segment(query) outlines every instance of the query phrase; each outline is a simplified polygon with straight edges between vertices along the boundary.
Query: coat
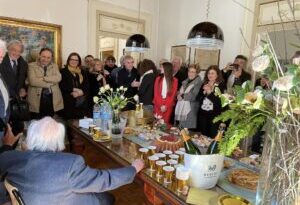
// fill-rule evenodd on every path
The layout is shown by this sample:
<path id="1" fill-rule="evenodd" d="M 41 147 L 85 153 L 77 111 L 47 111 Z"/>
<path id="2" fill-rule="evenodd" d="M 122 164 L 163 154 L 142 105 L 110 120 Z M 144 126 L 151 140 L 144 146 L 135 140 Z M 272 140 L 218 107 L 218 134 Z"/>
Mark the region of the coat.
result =
<path id="1" fill-rule="evenodd" d="M 138 90 L 139 102 L 144 104 L 145 105 L 152 105 L 153 98 L 154 92 L 154 88 L 155 74 L 153 73 L 148 73 L 150 74 L 146 74 L 143 78 L 142 81 Z"/>
<path id="2" fill-rule="evenodd" d="M 22 58 L 22 55 L 17 61 L 18 65 L 17 66 L 17 75 L 13 72 L 12 68 L 8 54 L 6 54 L 3 59 L 1 66 L 0 72 L 8 88 L 10 95 L 10 97 L 14 97 L 19 94 L 19 90 L 22 88 L 26 88 L 25 83 L 25 82 L 27 75 L 28 65 L 26 61 Z"/>
<path id="3" fill-rule="evenodd" d="M 103 192 L 115 189 L 123 185 L 133 182 L 136 172 L 135 168 L 132 166 L 116 169 L 106 170 L 93 169 L 87 166 L 81 156 L 68 153 L 56 152 L 22 151 L 8 151 L 0 154 L 0 174 L 7 172 L 6 178 L 13 186 L 17 187 L 26 204 L 35 205 L 84 205 L 101 205 L 101 201 L 98 200 L 97 193 Z"/>
<path id="4" fill-rule="evenodd" d="M 53 100 L 53 110 L 56 112 L 63 109 L 64 107 L 63 100 L 60 88 L 59 87 L 59 83 L 61 80 L 61 75 L 59 69 L 57 65 L 52 63 L 48 66 L 47 67 L 47 73 L 45 77 L 44 76 L 44 71 L 43 67 L 40 66 L 38 62 L 33 62 L 29 64 L 28 75 L 29 86 L 28 87 L 28 96 L 29 110 L 32 112 L 39 113 L 40 109 L 40 102 L 42 90 L 44 88 L 50 88 L 52 92 Z"/>
<path id="5" fill-rule="evenodd" d="M 196 128 L 197 126 L 197 118 L 199 107 L 199 102 L 197 101 L 197 97 L 200 90 L 201 84 L 202 86 L 202 81 L 200 77 L 199 76 L 189 83 L 189 79 L 187 79 L 182 82 L 182 86 L 184 90 L 189 86 L 193 84 L 194 85 L 190 92 L 186 93 L 183 94 L 183 100 L 188 101 L 190 102 L 191 110 L 188 114 L 186 120 L 182 121 L 180 121 L 180 125 L 183 127 L 188 128 Z"/>
<path id="6" fill-rule="evenodd" d="M 89 88 L 88 75 L 87 71 L 81 70 L 81 72 L 83 76 L 83 80 L 80 84 L 78 77 L 74 77 L 67 67 L 61 69 L 62 81 L 61 79 L 60 86 L 59 84 L 62 93 L 64 104 L 64 108 L 62 112 L 61 113 L 62 117 L 67 120 L 70 119 L 78 119 L 82 118 L 87 115 L 88 115 L 88 108 Z M 70 94 L 73 90 L 73 88 L 77 88 L 76 87 L 82 90 L 84 94 L 82 97 L 82 103 L 80 106 L 76 106 L 76 98 L 75 98 Z M 77 84 L 79 85 L 74 85 Z"/>
<path id="7" fill-rule="evenodd" d="M 176 96 L 178 84 L 178 80 L 174 77 L 173 78 L 173 83 L 171 91 L 167 93 L 167 97 L 164 99 L 161 94 L 162 92 L 163 77 L 162 76 L 158 76 L 155 81 L 154 88 L 154 97 L 153 101 L 154 107 L 154 114 L 157 114 L 163 117 L 161 118 L 168 124 L 170 123 L 170 119 L 172 114 L 173 113 L 176 99 L 175 100 Z M 161 112 L 161 106 L 165 105 L 167 109 L 165 113 Z"/>

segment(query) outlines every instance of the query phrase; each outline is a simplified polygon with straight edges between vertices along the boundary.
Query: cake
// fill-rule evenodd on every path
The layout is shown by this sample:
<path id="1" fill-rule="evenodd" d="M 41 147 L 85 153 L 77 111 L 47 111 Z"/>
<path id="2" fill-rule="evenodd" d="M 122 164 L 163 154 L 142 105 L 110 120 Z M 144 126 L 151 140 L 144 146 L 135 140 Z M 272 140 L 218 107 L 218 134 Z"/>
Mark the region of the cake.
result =
<path id="1" fill-rule="evenodd" d="M 170 134 L 171 135 L 167 135 L 156 137 L 156 138 L 153 143 L 153 145 L 157 147 L 157 152 L 161 152 L 165 150 L 170 150 L 174 152 L 180 148 L 181 147 L 183 147 L 183 143 L 181 139 L 177 136 Z"/>

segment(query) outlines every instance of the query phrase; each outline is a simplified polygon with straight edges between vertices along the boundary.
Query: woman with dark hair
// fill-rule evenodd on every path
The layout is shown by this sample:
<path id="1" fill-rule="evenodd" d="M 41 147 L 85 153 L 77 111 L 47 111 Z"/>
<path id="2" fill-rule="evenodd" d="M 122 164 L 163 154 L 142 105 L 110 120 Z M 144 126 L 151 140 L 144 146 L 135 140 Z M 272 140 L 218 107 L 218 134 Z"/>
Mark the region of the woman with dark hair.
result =
<path id="1" fill-rule="evenodd" d="M 154 89 L 154 97 L 153 101 L 154 107 L 154 113 L 160 115 L 164 119 L 165 123 L 169 124 L 175 103 L 176 94 L 178 85 L 178 81 L 174 76 L 173 78 L 172 64 L 168 62 L 164 62 L 166 63 L 162 63 L 162 65 L 160 69 L 163 75 L 158 76 L 155 80 Z"/>
<path id="2" fill-rule="evenodd" d="M 138 68 L 139 75 L 141 76 L 138 86 L 138 90 L 139 102 L 144 104 L 144 109 L 152 113 L 153 113 L 153 103 L 154 87 L 154 83 L 156 74 L 156 67 L 153 61 L 152 61 L 148 59 L 144 59 L 143 61 L 139 63 Z"/>
<path id="3" fill-rule="evenodd" d="M 60 83 L 60 87 L 62 92 L 64 103 L 64 109 L 61 115 L 65 119 L 77 119 L 82 118 L 88 114 L 88 94 L 89 88 L 87 72 L 81 69 L 81 59 L 79 54 L 72 52 L 68 57 L 65 67 L 61 71 L 62 79 Z"/>
<path id="4" fill-rule="evenodd" d="M 64 106 L 61 91 L 59 87 L 59 83 L 61 80 L 61 75 L 58 66 L 52 61 L 53 57 L 53 51 L 48 48 L 42 48 L 39 54 L 37 61 L 29 64 L 28 75 L 28 97 L 29 109 L 31 113 L 31 117 L 35 119 L 41 118 L 45 116 L 54 116 L 55 112 L 62 110 Z"/>
<path id="5" fill-rule="evenodd" d="M 212 138 L 217 134 L 218 127 L 218 123 L 213 123 L 213 119 L 220 114 L 222 110 L 221 101 L 219 97 L 215 95 L 215 89 L 218 87 L 221 91 L 223 93 L 225 89 L 225 85 L 222 76 L 222 74 L 217 65 L 213 65 L 208 68 L 205 74 L 204 80 L 199 92 L 198 98 L 199 102 L 198 125 L 199 130 L 202 134 Z"/>

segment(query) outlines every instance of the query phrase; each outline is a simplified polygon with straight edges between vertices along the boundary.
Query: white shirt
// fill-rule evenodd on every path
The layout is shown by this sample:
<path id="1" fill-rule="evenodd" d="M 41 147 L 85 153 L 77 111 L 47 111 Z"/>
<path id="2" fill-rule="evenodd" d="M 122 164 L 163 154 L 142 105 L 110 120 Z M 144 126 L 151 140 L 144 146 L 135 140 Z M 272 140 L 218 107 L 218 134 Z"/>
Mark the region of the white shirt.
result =
<path id="1" fill-rule="evenodd" d="M 233 88 L 232 90 L 235 78 L 234 74 L 232 73 L 229 77 L 227 83 L 226 88 L 227 86 L 227 93 L 229 94 L 233 94 Z"/>
<path id="2" fill-rule="evenodd" d="M 167 84 L 165 76 L 163 79 L 162 86 L 162 93 L 161 94 L 163 99 L 165 99 L 167 95 Z"/>
<path id="3" fill-rule="evenodd" d="M 9 97 L 8 91 L 7 90 L 1 78 L 0 79 L 0 90 L 2 94 L 4 101 L 5 108 L 4 111 L 4 116 L 6 115 L 6 111 L 8 107 Z"/>
<path id="4" fill-rule="evenodd" d="M 13 66 L 14 64 L 12 59 L 9 57 L 11 66 L 13 69 Z M 15 61 L 17 66 L 18 66 L 18 61 L 16 60 L 13 61 Z"/>

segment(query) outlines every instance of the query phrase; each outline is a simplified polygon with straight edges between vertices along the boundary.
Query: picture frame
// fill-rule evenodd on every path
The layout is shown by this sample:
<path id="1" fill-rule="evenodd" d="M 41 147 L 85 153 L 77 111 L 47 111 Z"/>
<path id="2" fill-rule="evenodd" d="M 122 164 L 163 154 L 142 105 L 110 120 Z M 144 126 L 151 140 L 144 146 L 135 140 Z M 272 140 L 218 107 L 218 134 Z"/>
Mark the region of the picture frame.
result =
<path id="1" fill-rule="evenodd" d="M 178 56 L 182 58 L 182 61 L 183 63 L 188 65 L 190 62 L 190 60 L 191 48 L 190 48 L 185 45 L 175 45 L 177 46 L 172 46 L 171 49 L 171 60 L 176 56 Z"/>
<path id="2" fill-rule="evenodd" d="M 12 40 L 20 40 L 24 46 L 24 50 L 22 54 L 23 57 L 28 63 L 36 61 L 39 53 L 42 48 L 47 47 L 53 50 L 54 54 L 53 58 L 54 62 L 58 64 L 58 66 L 62 66 L 61 55 L 61 36 L 62 26 L 60 25 L 34 21 L 14 18 L 0 16 L 0 39 L 4 40 L 7 43 Z"/>
<path id="3" fill-rule="evenodd" d="M 204 71 L 207 70 L 210 65 L 215 65 L 219 66 L 220 54 L 220 50 L 209 50 L 199 49 L 195 49 L 194 56 L 194 64 L 198 64 L 200 67 L 200 69 Z"/>

